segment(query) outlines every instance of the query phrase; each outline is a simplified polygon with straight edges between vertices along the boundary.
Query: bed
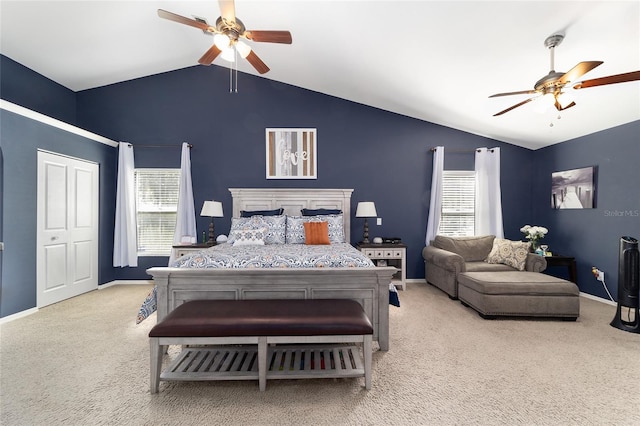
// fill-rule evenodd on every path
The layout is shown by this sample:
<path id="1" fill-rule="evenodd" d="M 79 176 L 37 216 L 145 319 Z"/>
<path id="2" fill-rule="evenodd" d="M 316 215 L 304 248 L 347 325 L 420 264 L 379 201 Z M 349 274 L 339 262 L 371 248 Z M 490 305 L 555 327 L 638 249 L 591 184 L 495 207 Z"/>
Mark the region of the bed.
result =
<path id="1" fill-rule="evenodd" d="M 389 350 L 389 286 L 396 269 L 392 267 L 376 267 L 372 264 L 352 266 L 316 265 L 305 267 L 275 267 L 267 268 L 255 267 L 195 267 L 184 259 L 182 267 L 154 267 L 147 270 L 156 285 L 157 320 L 161 321 L 173 309 L 188 300 L 209 299 L 233 300 L 238 299 L 274 299 L 278 298 L 315 299 L 342 298 L 356 300 L 362 305 L 374 327 L 374 338 L 378 343 L 381 350 Z M 333 209 L 342 211 L 341 217 L 345 241 L 350 242 L 351 196 L 353 189 L 339 189 L 229 188 L 233 201 L 232 212 L 234 218 L 239 218 L 242 211 L 271 210 L 281 208 L 287 218 L 300 216 L 302 209 Z"/>

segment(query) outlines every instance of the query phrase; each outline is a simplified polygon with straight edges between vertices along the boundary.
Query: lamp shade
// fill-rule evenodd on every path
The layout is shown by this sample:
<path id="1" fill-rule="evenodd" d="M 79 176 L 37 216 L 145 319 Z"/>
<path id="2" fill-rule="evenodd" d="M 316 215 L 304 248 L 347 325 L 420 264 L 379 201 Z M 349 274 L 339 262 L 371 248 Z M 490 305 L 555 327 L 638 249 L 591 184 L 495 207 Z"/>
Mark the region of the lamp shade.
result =
<path id="1" fill-rule="evenodd" d="M 242 58 L 246 58 L 249 54 L 251 51 L 251 47 L 245 43 L 240 40 L 236 42 L 235 47 L 237 51 Z"/>
<path id="2" fill-rule="evenodd" d="M 356 217 L 376 217 L 377 215 L 375 204 L 374 202 L 359 202 L 357 206 L 356 213 Z"/>
<path id="3" fill-rule="evenodd" d="M 216 217 L 224 217 L 223 212 L 222 203 L 217 201 L 205 201 L 202 208 L 201 212 L 201 216 Z"/>
<path id="4" fill-rule="evenodd" d="M 223 50 L 220 56 L 223 59 L 229 62 L 234 62 L 235 60 L 235 51 L 233 46 L 229 46 Z"/>
<path id="5" fill-rule="evenodd" d="M 218 49 L 222 51 L 229 47 L 230 45 L 230 38 L 225 34 L 216 34 L 214 37 L 214 43 Z"/>

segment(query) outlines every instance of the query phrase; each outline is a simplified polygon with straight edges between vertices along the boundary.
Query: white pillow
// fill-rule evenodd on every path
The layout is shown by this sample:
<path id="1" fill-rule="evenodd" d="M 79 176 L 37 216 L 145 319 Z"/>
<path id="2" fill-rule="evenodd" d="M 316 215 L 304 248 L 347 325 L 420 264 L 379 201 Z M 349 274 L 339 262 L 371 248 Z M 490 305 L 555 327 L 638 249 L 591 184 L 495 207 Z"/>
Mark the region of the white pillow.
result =
<path id="1" fill-rule="evenodd" d="M 232 218 L 231 228 L 229 235 L 228 244 L 234 244 L 235 240 L 236 231 L 265 228 L 267 229 L 264 240 L 265 244 L 285 244 L 286 215 L 270 216 L 266 216 L 254 215 L 254 216 L 243 218 Z"/>
<path id="2" fill-rule="evenodd" d="M 267 228 L 260 228 L 258 229 L 249 229 L 234 231 L 234 239 L 233 246 L 258 245 L 265 245 L 265 239 Z"/>

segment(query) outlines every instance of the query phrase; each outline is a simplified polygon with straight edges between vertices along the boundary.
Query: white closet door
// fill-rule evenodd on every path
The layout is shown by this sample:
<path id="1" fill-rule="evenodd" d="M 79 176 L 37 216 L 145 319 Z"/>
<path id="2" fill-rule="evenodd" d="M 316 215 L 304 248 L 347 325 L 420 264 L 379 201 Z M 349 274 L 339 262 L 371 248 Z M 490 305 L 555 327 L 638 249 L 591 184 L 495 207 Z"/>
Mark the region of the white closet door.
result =
<path id="1" fill-rule="evenodd" d="M 51 153 L 38 151 L 37 228 L 37 306 L 42 307 L 96 289 L 98 285 L 98 203 L 99 177 L 97 164 Z"/>

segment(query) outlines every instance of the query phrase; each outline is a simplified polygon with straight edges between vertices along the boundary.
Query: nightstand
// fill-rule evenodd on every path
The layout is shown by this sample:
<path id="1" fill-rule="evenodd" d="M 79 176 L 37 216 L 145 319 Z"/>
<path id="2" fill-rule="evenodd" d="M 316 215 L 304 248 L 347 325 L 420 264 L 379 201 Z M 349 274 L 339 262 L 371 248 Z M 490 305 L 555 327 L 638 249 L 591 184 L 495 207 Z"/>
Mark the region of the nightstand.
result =
<path id="1" fill-rule="evenodd" d="M 176 259 L 188 254 L 195 252 L 200 251 L 213 246 L 217 244 L 215 242 L 212 244 L 206 243 L 184 244 L 173 245 L 172 247 L 175 251 L 175 257 Z"/>
<path id="2" fill-rule="evenodd" d="M 392 279 L 392 283 L 404 291 L 406 287 L 406 245 L 401 243 L 393 244 L 377 244 L 371 243 L 367 244 L 359 243 L 355 247 L 366 255 L 378 266 L 390 266 L 394 267 L 398 270 Z"/>
<path id="3" fill-rule="evenodd" d="M 576 261 L 574 257 L 559 255 L 552 255 L 550 256 L 545 256 L 546 261 L 548 267 L 553 266 L 559 266 L 566 267 L 568 271 L 569 275 L 569 280 L 577 284 L 577 272 Z"/>

